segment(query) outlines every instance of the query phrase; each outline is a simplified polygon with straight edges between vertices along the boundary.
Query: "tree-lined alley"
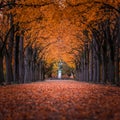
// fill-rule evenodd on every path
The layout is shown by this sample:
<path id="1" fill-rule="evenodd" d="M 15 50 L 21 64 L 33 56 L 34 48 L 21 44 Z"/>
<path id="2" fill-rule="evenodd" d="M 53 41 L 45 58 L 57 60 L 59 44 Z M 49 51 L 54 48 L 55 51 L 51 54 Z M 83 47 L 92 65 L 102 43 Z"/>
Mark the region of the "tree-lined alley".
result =
<path id="1" fill-rule="evenodd" d="M 120 88 L 117 86 L 120 86 L 120 0 L 0 0 L 0 120 L 120 120 Z M 59 80 L 55 80 L 58 74 Z M 69 79 L 74 79 L 73 81 L 67 80 Z M 49 82 L 45 80 L 49 78 Z M 53 77 L 55 81 L 52 81 Z"/>

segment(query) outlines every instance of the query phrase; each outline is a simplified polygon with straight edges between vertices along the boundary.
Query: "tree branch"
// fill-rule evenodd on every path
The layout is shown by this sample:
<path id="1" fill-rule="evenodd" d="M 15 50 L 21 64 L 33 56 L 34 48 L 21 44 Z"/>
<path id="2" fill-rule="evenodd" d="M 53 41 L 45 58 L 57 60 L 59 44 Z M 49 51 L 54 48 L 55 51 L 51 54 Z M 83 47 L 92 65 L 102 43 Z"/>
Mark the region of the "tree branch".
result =
<path id="1" fill-rule="evenodd" d="M 11 6 L 12 7 L 32 7 L 37 8 L 49 5 L 53 3 L 53 2 L 46 3 L 40 4 L 27 4 L 17 3 L 11 2 L 9 3 L 5 3 L 7 4 L 1 3 L 0 4 L 0 9 Z"/>

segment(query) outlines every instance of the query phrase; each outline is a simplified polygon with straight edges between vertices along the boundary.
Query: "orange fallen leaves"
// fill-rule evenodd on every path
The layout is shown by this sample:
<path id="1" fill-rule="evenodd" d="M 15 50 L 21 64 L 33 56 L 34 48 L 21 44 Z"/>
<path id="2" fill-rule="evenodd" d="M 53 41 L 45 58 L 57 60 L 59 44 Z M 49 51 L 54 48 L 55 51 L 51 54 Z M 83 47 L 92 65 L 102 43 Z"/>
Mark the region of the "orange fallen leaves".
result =
<path id="1" fill-rule="evenodd" d="M 100 85 L 91 84 L 87 83 L 83 83 L 74 81 L 65 80 L 63 81 L 51 81 L 32 83 L 31 84 L 17 85 L 6 86 L 0 87 L 0 120 L 119 120 L 120 116 L 120 88 L 116 87 Z"/>

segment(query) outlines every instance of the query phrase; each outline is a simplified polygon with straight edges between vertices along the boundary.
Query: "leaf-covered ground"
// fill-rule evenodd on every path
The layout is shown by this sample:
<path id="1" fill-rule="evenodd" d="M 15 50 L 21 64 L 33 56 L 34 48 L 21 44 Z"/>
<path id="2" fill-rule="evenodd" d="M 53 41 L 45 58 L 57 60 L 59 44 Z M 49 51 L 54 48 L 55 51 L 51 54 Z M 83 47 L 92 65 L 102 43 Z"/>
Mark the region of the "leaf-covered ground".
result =
<path id="1" fill-rule="evenodd" d="M 4 86 L 0 87 L 0 120 L 120 120 L 120 88 L 116 87 L 100 85 L 91 84 L 87 83 L 83 83 L 75 81 L 65 80 L 63 81 L 51 81 L 32 83 L 31 84 L 17 85 Z"/>

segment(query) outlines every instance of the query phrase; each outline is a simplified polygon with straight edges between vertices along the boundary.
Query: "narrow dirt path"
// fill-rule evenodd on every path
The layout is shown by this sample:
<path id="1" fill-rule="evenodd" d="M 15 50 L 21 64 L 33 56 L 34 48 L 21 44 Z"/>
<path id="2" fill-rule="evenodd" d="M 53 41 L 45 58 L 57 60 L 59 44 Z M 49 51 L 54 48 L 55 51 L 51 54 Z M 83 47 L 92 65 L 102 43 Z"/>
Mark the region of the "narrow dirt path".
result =
<path id="1" fill-rule="evenodd" d="M 100 85 L 98 85 L 86 83 L 76 82 L 78 81 L 66 80 L 60 81 L 56 80 L 58 81 L 52 81 L 38 82 L 29 84 L 19 85 L 4 86 L 0 87 L 0 120 L 120 120 L 120 88 L 116 87 Z"/>

